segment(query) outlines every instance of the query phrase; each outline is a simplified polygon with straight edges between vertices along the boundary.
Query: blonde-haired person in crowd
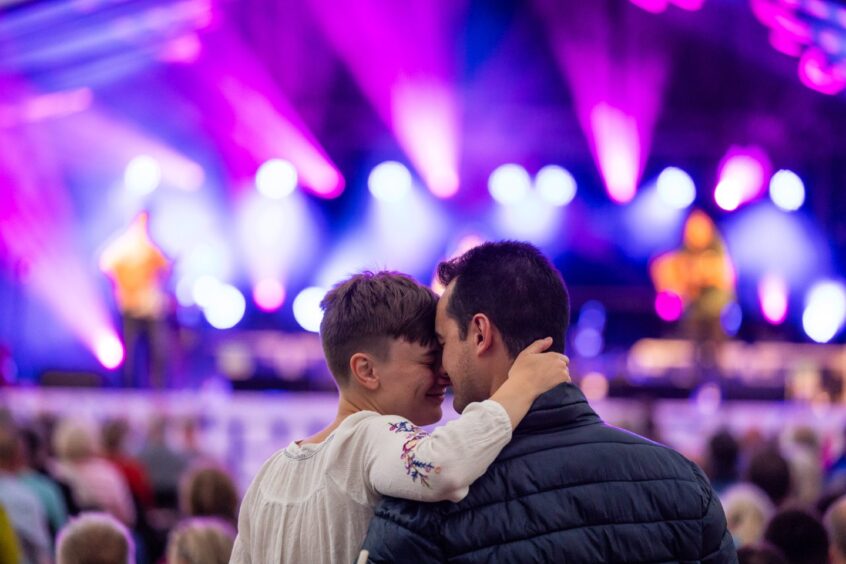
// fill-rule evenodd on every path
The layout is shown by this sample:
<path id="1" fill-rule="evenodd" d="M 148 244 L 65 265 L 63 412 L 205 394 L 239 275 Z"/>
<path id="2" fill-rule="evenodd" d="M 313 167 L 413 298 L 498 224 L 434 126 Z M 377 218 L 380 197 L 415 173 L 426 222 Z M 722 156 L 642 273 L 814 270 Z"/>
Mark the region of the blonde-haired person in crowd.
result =
<path id="1" fill-rule="evenodd" d="M 71 520 L 59 533 L 56 554 L 56 564 L 135 564 L 134 544 L 126 527 L 119 521 L 107 513 L 93 512 L 83 514 Z"/>
<path id="2" fill-rule="evenodd" d="M 54 450 L 58 458 L 54 467 L 55 475 L 69 484 L 76 504 L 83 510 L 96 510 L 108 512 L 131 528 L 135 522 L 135 508 L 129 488 L 124 477 L 114 465 L 99 456 L 101 451 L 98 433 L 93 423 L 84 420 L 66 419 L 59 423 L 54 432 L 53 439 Z"/>
<path id="3" fill-rule="evenodd" d="M 727 490 L 721 497 L 722 502 L 726 516 L 727 524 L 737 547 L 755 544 L 762 540 L 767 524 L 777 510 L 766 493 L 756 486 L 749 483 L 739 483 Z"/>
<path id="4" fill-rule="evenodd" d="M 471 485 L 510 441 L 513 431 L 539 395 L 569 379 L 568 359 L 560 353 L 543 353 L 553 342 L 552 338 L 536 340 L 519 355 L 502 387 L 487 400 L 469 405 L 460 418 L 434 430 L 431 434 L 417 426 L 437 423 L 442 417 L 441 407 L 449 381 L 440 365 L 441 350 L 435 330 L 436 294 L 407 276 L 392 272 L 362 273 L 347 279 L 330 291 L 321 303 L 325 313 L 319 329 L 327 362 L 340 390 L 336 421 L 315 435 L 293 442 L 270 458 L 259 471 L 243 499 L 238 524 L 238 535 L 232 557 L 232 563 L 287 562 L 293 563 L 354 562 L 376 505 L 384 495 L 425 501 L 462 500 L 468 493 Z"/>
<path id="5" fill-rule="evenodd" d="M 236 534 L 235 530 L 230 523 L 221 519 L 208 517 L 198 517 L 185 520 L 178 524 L 169 537 L 166 555 L 168 564 L 225 564 L 229 562 Z"/>

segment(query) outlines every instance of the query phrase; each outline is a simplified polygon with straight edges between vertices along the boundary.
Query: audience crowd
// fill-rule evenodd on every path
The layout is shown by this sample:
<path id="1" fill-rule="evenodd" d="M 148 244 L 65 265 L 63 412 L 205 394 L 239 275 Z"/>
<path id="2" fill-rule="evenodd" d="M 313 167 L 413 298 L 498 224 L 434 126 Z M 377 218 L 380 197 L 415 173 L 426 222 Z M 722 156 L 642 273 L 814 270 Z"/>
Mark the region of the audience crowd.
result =
<path id="1" fill-rule="evenodd" d="M 240 493 L 229 472 L 204 455 L 193 422 L 181 430 L 188 435 L 181 450 L 173 447 L 168 440 L 169 422 L 164 418 L 152 421 L 147 429 L 134 429 L 124 420 L 106 420 L 96 426 L 84 420 L 43 418 L 25 422 L 14 420 L 9 413 L 0 413 L 0 562 L 34 564 L 189 563 L 227 563 L 236 533 Z M 846 435 L 840 444 L 831 437 L 819 437 L 812 428 L 788 428 L 779 437 L 767 437 L 753 430 L 739 436 L 723 429 L 711 436 L 697 462 L 702 466 L 721 499 L 741 563 L 846 564 Z M 143 432 L 146 437 L 140 441 L 129 440 Z"/>

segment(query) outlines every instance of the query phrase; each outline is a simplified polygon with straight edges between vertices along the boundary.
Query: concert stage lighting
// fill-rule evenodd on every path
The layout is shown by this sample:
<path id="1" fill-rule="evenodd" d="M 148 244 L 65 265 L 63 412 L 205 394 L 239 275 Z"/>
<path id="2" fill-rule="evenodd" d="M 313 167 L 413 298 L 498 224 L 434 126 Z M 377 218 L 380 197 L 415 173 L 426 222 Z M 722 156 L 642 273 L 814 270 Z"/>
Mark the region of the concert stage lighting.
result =
<path id="1" fill-rule="evenodd" d="M 406 197 L 413 187 L 413 182 L 411 174 L 406 166 L 396 161 L 388 161 L 380 164 L 373 168 L 368 178 L 368 188 L 374 198 L 384 201 L 399 201 Z"/>
<path id="2" fill-rule="evenodd" d="M 318 287 L 310 287 L 301 291 L 295 298 L 293 302 L 293 311 L 295 319 L 300 326 L 304 329 L 311 332 L 319 332 L 323 314 L 320 304 L 326 294 L 326 290 Z"/>
<path id="3" fill-rule="evenodd" d="M 573 176 L 565 169 L 559 166 L 553 165 L 546 165 L 537 174 L 535 178 L 535 187 L 540 197 L 546 202 L 554 206 L 567 206 L 574 198 L 577 191 L 577 185 Z"/>
<path id="4" fill-rule="evenodd" d="M 257 190 L 266 197 L 274 199 L 281 199 L 291 194 L 296 188 L 298 180 L 297 172 L 295 168 L 290 162 L 280 159 L 270 159 L 262 164 L 257 171 L 255 180 Z"/>
<path id="5" fill-rule="evenodd" d="M 253 288 L 253 299 L 257 306 L 264 311 L 268 312 L 278 310 L 284 302 L 285 296 L 285 288 L 278 280 L 272 279 L 264 279 L 257 282 Z"/>
<path id="6" fill-rule="evenodd" d="M 769 195 L 773 202 L 780 208 L 786 211 L 794 211 L 799 209 L 803 205 L 805 198 L 805 188 L 801 179 L 793 172 L 789 170 L 780 170 L 772 176 L 769 186 Z"/>
<path id="7" fill-rule="evenodd" d="M 665 203 L 674 208 L 682 210 L 687 208 L 695 201 L 696 195 L 696 190 L 694 182 L 686 172 L 676 167 L 666 167 L 659 175 L 656 183 L 658 194 Z"/>
<path id="8" fill-rule="evenodd" d="M 488 182 L 488 189 L 493 199 L 503 205 L 508 205 L 515 204 L 523 200 L 529 192 L 531 187 L 531 179 L 528 173 L 522 166 L 515 164 L 506 164 L 498 167 L 491 173 Z"/>

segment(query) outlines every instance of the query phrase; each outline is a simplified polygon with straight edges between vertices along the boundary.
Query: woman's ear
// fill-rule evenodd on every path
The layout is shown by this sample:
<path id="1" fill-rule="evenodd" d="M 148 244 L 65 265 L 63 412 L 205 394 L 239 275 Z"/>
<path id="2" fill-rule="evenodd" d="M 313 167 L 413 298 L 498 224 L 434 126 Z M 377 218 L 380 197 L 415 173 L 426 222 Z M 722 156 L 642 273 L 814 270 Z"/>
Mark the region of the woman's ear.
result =
<path id="1" fill-rule="evenodd" d="M 471 320 L 470 325 L 470 333 L 469 338 L 473 338 L 472 342 L 478 356 L 490 350 L 493 344 L 494 334 L 494 328 L 489 318 L 484 314 L 475 314 Z"/>
<path id="2" fill-rule="evenodd" d="M 351 379 L 359 385 L 368 390 L 375 391 L 379 386 L 379 378 L 376 372 L 373 359 L 368 353 L 354 353 L 350 359 L 350 367 Z"/>

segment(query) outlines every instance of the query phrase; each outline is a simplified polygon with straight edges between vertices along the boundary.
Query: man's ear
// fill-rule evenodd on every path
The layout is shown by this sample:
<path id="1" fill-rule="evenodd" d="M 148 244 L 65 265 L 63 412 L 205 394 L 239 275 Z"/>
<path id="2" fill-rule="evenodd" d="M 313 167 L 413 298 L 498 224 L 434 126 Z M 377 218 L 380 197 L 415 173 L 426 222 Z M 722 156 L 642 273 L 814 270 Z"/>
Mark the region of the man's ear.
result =
<path id="1" fill-rule="evenodd" d="M 494 336 L 494 327 L 489 318 L 484 314 L 475 314 L 470 322 L 470 329 L 468 338 L 472 339 L 472 343 L 478 355 L 484 354 L 490 350 L 493 344 Z"/>
<path id="2" fill-rule="evenodd" d="M 352 355 L 350 359 L 350 367 L 351 379 L 364 388 L 371 391 L 375 391 L 379 386 L 379 378 L 376 373 L 375 366 L 373 359 L 369 354 L 360 352 Z"/>

